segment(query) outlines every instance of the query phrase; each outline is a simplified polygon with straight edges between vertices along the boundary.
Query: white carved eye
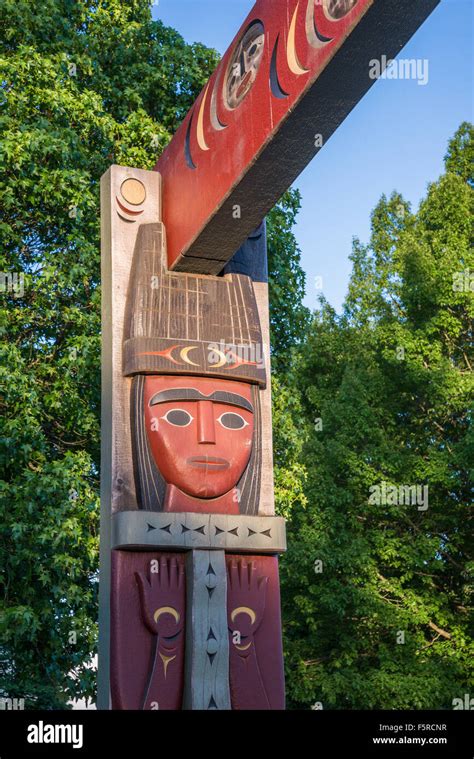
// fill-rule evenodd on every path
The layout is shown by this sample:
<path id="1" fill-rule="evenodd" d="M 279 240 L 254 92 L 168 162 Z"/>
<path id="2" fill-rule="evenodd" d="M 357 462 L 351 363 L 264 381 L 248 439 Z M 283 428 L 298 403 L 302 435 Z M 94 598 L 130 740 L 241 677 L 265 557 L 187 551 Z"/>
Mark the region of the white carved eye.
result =
<path id="1" fill-rule="evenodd" d="M 238 429 L 242 429 L 250 424 L 240 415 L 234 412 L 225 412 L 216 420 L 226 429 L 230 429 L 234 430 Z"/>
<path id="2" fill-rule="evenodd" d="M 182 427 L 186 427 L 190 425 L 194 418 L 186 411 L 182 409 L 176 408 L 178 409 L 171 409 L 161 418 L 165 420 L 170 424 L 174 426 Z"/>

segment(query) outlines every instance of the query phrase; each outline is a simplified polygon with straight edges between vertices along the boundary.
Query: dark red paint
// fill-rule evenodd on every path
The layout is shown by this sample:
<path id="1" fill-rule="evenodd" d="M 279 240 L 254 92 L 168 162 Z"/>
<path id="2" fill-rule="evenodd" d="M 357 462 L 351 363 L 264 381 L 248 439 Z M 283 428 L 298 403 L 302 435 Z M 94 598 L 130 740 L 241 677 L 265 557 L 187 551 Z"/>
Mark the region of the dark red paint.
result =
<path id="1" fill-rule="evenodd" d="M 278 558 L 271 556 L 227 556 L 228 585 L 227 594 L 230 658 L 230 683 L 232 708 L 236 710 L 272 710 L 285 708 L 280 599 L 278 568 Z"/>
<path id="2" fill-rule="evenodd" d="M 169 553 L 112 551 L 111 607 L 111 692 L 113 709 L 140 710 L 180 710 L 182 705 L 184 669 L 185 621 L 185 599 L 184 554 Z M 158 568 L 158 572 L 151 571 Z"/>
<path id="3" fill-rule="evenodd" d="M 203 397 L 210 396 L 216 391 L 225 392 L 252 404 L 250 384 L 231 381 L 191 377 L 148 376 L 145 381 L 144 406 L 147 435 L 156 465 L 168 484 L 176 487 L 168 494 L 164 510 L 177 511 L 195 511 L 225 513 L 238 513 L 238 504 L 234 490 L 249 461 L 252 446 L 254 423 L 252 411 L 233 404 L 206 400 L 173 400 L 150 405 L 151 401 L 161 392 L 172 389 L 182 390 L 183 399 L 189 389 L 199 391 Z M 180 499 L 179 490 L 184 495 Z"/>
<path id="4" fill-rule="evenodd" d="M 267 141 L 275 135 L 285 118 L 316 79 L 374 0 L 360 0 L 339 19 L 329 11 L 334 4 L 327 0 L 257 0 L 217 68 L 156 165 L 163 178 L 163 219 L 167 232 L 168 263 L 171 269 L 187 250 L 258 156 Z M 253 84 L 235 108 L 230 108 L 226 92 L 227 73 L 232 70 L 236 49 L 251 23 L 261 21 L 264 28 L 264 46 L 256 72 L 252 74 Z M 296 72 L 290 67 L 288 50 L 293 50 L 291 28 L 295 11 L 294 48 L 297 61 Z M 241 92 L 245 90 L 249 76 L 242 70 Z M 204 258 L 218 258 L 213 251 L 201 251 Z"/>

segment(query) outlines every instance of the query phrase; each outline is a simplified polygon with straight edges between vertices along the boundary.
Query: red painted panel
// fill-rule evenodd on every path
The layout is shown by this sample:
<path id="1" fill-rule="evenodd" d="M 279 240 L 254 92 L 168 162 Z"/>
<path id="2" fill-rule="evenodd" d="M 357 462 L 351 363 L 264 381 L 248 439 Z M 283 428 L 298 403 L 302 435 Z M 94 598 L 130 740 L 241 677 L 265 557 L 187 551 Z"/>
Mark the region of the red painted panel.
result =
<path id="1" fill-rule="evenodd" d="M 111 570 L 111 690 L 113 710 L 180 710 L 182 704 L 184 669 L 185 619 L 185 554 L 157 552 L 145 552 L 113 551 Z"/>
<path id="2" fill-rule="evenodd" d="M 267 143 L 278 131 L 285 119 L 310 88 L 374 0 L 257 0 L 221 62 L 157 164 L 156 169 L 162 174 L 164 221 L 167 233 L 169 267 L 174 267 L 244 175 Z M 193 256 L 216 259 L 220 256 L 211 250 L 193 250 Z"/>
<path id="3" fill-rule="evenodd" d="M 233 710 L 281 710 L 285 708 L 285 694 L 278 567 L 278 558 L 273 556 L 228 556 L 226 557 L 228 577 L 227 598 L 228 611 L 231 703 Z"/>

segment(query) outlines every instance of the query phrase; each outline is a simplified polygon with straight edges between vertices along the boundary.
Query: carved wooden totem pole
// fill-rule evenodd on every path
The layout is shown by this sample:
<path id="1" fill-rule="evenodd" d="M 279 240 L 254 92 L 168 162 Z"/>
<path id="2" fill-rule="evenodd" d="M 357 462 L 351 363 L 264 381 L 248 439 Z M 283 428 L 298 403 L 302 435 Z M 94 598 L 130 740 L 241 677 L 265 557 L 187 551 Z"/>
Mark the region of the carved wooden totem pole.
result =
<path id="1" fill-rule="evenodd" d="M 284 695 L 278 557 L 286 548 L 284 520 L 274 515 L 272 466 L 269 327 L 265 224 L 260 221 L 371 84 L 369 60 L 384 55 L 395 56 L 438 0 L 258 0 L 231 46 L 153 171 L 112 166 L 101 181 L 103 314 L 102 485 L 99 681 L 99 708 L 147 710 L 284 709 Z"/>

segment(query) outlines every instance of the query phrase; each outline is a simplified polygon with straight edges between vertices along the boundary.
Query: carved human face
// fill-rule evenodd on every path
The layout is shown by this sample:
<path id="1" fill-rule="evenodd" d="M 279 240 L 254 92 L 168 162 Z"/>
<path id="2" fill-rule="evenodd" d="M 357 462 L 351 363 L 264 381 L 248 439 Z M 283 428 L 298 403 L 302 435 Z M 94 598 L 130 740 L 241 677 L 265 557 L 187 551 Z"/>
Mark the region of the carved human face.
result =
<path id="1" fill-rule="evenodd" d="M 348 14 L 356 4 L 357 0 L 325 0 L 324 7 L 325 12 L 331 19 L 338 20 L 342 18 Z"/>
<path id="2" fill-rule="evenodd" d="M 264 52 L 265 36 L 264 27 L 260 21 L 255 21 L 249 26 L 233 53 L 228 66 L 225 85 L 226 104 L 231 110 L 238 107 L 250 90 L 256 78 Z"/>
<path id="3" fill-rule="evenodd" d="M 254 418 L 250 384 L 237 382 L 196 377 L 185 377 L 147 376 L 145 380 L 144 396 L 146 429 L 150 446 L 156 465 L 168 484 L 173 484 L 190 496 L 207 499 L 221 496 L 235 487 L 246 468 L 251 454 L 254 426 Z"/>

